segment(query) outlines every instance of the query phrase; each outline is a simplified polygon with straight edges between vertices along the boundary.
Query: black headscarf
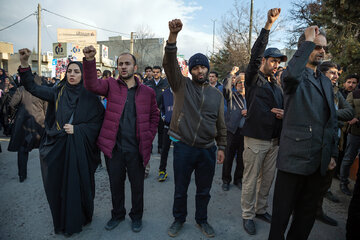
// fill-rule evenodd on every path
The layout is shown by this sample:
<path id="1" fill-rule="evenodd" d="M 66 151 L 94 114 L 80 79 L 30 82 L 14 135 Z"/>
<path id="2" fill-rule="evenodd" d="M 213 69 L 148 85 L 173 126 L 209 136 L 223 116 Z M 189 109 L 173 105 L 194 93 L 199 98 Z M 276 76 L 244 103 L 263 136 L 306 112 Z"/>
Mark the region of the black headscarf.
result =
<path id="1" fill-rule="evenodd" d="M 63 129 L 63 126 L 68 123 L 71 119 L 77 105 L 78 99 L 81 91 L 83 87 L 83 71 L 82 62 L 74 61 L 69 63 L 67 67 L 65 76 L 59 85 L 60 90 L 56 102 L 56 128 L 59 130 Z M 81 71 L 81 78 L 80 82 L 76 85 L 72 85 L 68 82 L 67 77 L 67 73 L 68 69 L 71 64 L 75 64 L 78 65 Z"/>

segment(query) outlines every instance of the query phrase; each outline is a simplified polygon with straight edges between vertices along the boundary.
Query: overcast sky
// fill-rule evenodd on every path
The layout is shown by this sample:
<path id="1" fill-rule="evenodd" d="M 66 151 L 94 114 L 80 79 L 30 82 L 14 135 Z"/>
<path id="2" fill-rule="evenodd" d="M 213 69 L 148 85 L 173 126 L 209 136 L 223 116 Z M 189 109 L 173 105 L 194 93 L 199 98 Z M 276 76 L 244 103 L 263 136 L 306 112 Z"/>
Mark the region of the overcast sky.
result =
<path id="1" fill-rule="evenodd" d="M 36 11 L 38 2 L 43 8 L 67 17 L 99 27 L 127 34 L 134 32 L 142 26 L 146 26 L 156 37 L 168 39 L 168 21 L 175 18 L 179 18 L 183 21 L 184 26 L 178 37 L 178 52 L 188 58 L 195 53 L 200 52 L 207 54 L 212 51 L 213 27 L 212 19 L 216 19 L 216 36 L 220 27 L 222 16 L 232 8 L 234 0 L 137 0 L 63 0 L 59 1 L 51 0 L 0 0 L 1 7 L 0 22 L 0 29 L 5 27 Z M 10 42 L 14 44 L 14 51 L 24 47 L 32 49 L 37 47 L 37 21 L 34 15 L 24 21 L 8 29 L 0 32 L 0 41 Z M 93 28 L 58 17 L 42 10 L 42 51 L 52 51 L 52 43 L 57 41 L 56 28 L 68 28 L 89 29 Z M 284 0 L 254 0 L 255 9 L 263 12 L 265 18 L 268 9 L 274 7 L 282 7 L 282 17 L 289 15 L 290 1 Z M 108 37 L 119 35 L 97 29 L 97 40 L 108 40 Z M 271 42 L 272 46 L 283 48 L 286 41 L 285 37 L 280 41 Z M 250 3 L 250 0 L 241 0 L 240 2 Z M 129 34 L 123 36 L 129 39 Z M 217 40 L 215 46 L 220 46 Z"/>

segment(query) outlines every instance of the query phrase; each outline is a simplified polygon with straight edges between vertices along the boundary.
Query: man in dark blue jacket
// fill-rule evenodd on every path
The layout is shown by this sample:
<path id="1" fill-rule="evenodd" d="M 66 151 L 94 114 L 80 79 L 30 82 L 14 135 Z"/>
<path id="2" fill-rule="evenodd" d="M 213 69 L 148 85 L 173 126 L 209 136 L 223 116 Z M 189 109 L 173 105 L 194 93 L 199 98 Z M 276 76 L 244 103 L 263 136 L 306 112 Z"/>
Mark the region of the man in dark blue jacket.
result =
<path id="1" fill-rule="evenodd" d="M 242 128 L 245 122 L 245 117 L 247 113 L 246 107 L 246 103 L 245 99 L 242 95 L 243 90 L 244 86 L 244 74 L 237 76 L 233 85 L 232 82 L 231 77 L 224 81 L 224 85 L 223 94 L 228 106 L 228 110 L 225 114 L 225 121 L 227 129 L 227 145 L 225 151 L 225 159 L 223 165 L 222 174 L 222 178 L 223 182 L 222 189 L 228 192 L 232 178 L 231 176 L 233 161 L 236 155 L 236 165 L 233 182 L 239 189 L 242 189 L 242 180 L 244 167 L 243 163 L 244 137 L 242 134 Z"/>
<path id="2" fill-rule="evenodd" d="M 268 41 L 270 30 L 272 25 L 279 16 L 281 10 L 277 8 L 269 10 L 266 24 L 252 48 L 250 61 L 245 74 L 245 91 L 248 110 L 246 120 L 243 128 L 244 142 L 244 150 L 243 157 L 244 167 L 241 202 L 243 222 L 243 226 L 246 232 L 253 236 L 256 232 L 255 224 L 253 220 L 256 217 L 269 223 L 271 222 L 271 216 L 267 211 L 267 200 L 274 177 L 275 173 L 275 166 L 281 129 L 283 112 L 283 100 L 282 91 L 274 76 L 281 61 L 286 61 L 286 57 L 277 48 L 269 48 L 265 51 Z"/>
<path id="3" fill-rule="evenodd" d="M 164 123 L 164 130 L 162 136 L 162 147 L 160 164 L 158 181 L 161 182 L 165 181 L 168 175 L 166 171 L 167 162 L 168 154 L 170 148 L 171 142 L 170 136 L 168 134 L 169 126 L 170 126 L 173 109 L 173 93 L 170 87 L 163 92 L 163 94 L 160 103 L 160 110 L 162 119 Z"/>

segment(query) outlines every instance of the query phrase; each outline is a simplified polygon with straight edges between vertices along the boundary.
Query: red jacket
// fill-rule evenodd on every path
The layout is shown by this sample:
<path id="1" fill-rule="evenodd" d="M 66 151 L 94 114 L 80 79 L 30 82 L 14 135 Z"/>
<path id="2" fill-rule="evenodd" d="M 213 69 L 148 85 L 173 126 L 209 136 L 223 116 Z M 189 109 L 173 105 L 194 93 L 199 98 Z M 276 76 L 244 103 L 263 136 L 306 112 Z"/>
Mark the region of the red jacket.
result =
<path id="1" fill-rule="evenodd" d="M 97 145 L 106 156 L 111 158 L 113 149 L 116 143 L 116 139 L 118 131 L 120 120 L 127 97 L 127 85 L 113 78 L 104 79 L 106 80 L 97 79 L 96 66 L 95 60 L 91 61 L 87 61 L 84 57 L 83 62 L 83 73 L 84 85 L 86 89 L 98 95 L 105 96 L 107 99 L 107 103 L 104 120 L 97 141 Z M 156 134 L 159 120 L 159 110 L 156 101 L 156 96 L 154 90 L 140 83 L 136 77 L 135 79 L 138 86 L 135 94 L 136 114 L 136 135 L 139 145 L 139 152 L 143 159 L 144 165 L 145 167 L 150 159 L 151 150 L 152 146 L 152 142 Z"/>

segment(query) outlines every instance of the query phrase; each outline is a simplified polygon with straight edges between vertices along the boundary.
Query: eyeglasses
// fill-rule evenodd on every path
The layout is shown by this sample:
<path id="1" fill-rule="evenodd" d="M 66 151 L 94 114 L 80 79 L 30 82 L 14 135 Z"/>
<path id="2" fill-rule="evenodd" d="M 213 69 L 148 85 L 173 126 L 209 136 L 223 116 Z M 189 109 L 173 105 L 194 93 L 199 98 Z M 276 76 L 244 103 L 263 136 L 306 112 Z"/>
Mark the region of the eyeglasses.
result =
<path id="1" fill-rule="evenodd" d="M 338 75 L 339 77 L 339 73 L 334 71 L 327 71 L 329 74 L 334 75 Z"/>
<path id="2" fill-rule="evenodd" d="M 325 52 L 328 52 L 328 46 L 316 45 L 315 48 L 315 50 L 319 50 L 324 49 Z"/>

